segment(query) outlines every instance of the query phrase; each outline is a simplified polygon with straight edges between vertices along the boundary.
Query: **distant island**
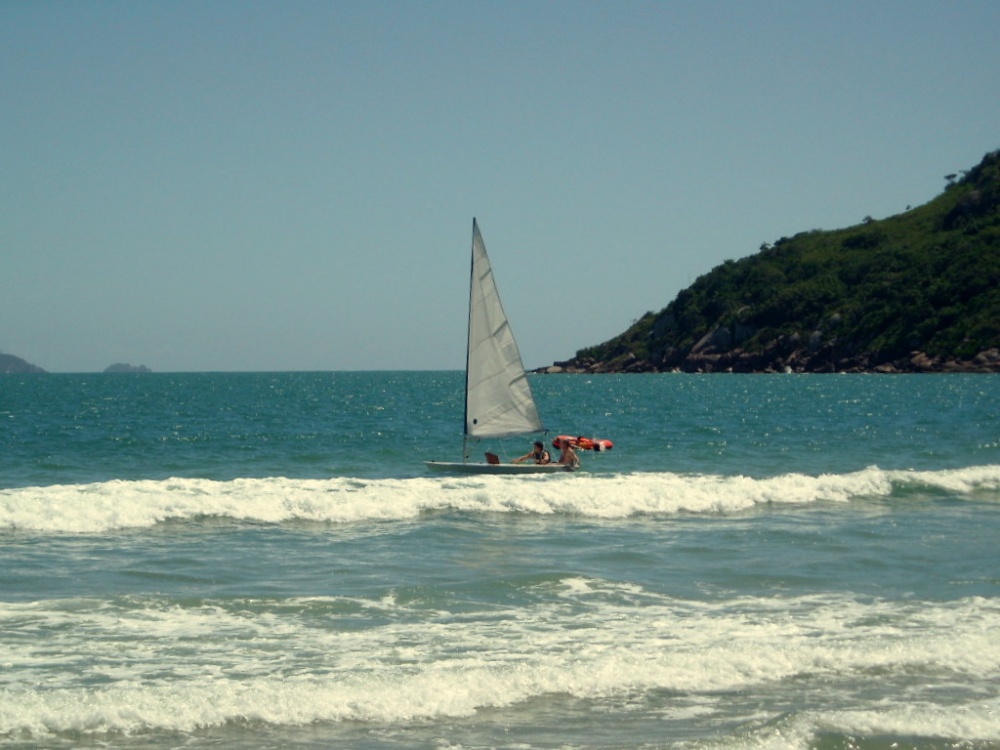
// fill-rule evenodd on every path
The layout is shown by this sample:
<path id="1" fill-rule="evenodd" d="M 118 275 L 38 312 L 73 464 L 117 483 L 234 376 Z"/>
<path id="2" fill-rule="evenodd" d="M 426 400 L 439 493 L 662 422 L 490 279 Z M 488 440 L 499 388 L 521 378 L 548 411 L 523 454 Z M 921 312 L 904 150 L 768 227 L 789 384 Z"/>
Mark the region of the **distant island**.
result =
<path id="1" fill-rule="evenodd" d="M 147 366 L 143 365 L 134 366 L 130 364 L 121 363 L 118 363 L 107 366 L 103 371 L 105 373 L 149 373 L 152 371 Z"/>
<path id="2" fill-rule="evenodd" d="M 0 374 L 44 373 L 46 371 L 16 356 L 0 352 Z"/>
<path id="3" fill-rule="evenodd" d="M 1000 372 L 1000 150 L 987 154 L 977 166 L 961 174 L 948 174 L 945 192 L 924 205 L 879 221 L 867 216 L 859 225 L 835 231 L 812 230 L 762 245 L 756 254 L 737 261 L 729 260 L 699 278 L 659 312 L 648 312 L 623 333 L 601 344 L 579 350 L 574 358 L 535 371 L 548 373 L 693 372 Z"/>
<path id="4" fill-rule="evenodd" d="M 27 362 L 21 358 L 13 355 L 0 352 L 0 374 L 12 374 L 45 373 L 45 370 Z M 134 365 L 122 363 L 117 363 L 109 366 L 102 371 L 106 373 L 149 373 L 153 371 L 145 365 Z"/>

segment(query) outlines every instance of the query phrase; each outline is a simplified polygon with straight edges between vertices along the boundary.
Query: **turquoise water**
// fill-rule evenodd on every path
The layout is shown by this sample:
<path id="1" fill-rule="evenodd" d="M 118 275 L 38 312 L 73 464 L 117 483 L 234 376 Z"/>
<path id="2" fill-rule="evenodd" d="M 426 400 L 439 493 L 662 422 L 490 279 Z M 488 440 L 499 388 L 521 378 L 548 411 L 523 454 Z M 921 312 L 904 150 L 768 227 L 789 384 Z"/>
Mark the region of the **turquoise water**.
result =
<path id="1" fill-rule="evenodd" d="M 543 417 L 553 432 L 612 438 L 613 452 L 583 455 L 585 470 L 568 476 L 450 477 L 426 473 L 423 460 L 456 460 L 461 452 L 462 374 L 446 372 L 3 376 L 0 388 L 0 748 L 493 748 L 1000 748 L 1000 379 L 989 376 L 545 376 L 531 379 Z M 511 457 L 527 451 L 528 438 L 478 446 Z"/>

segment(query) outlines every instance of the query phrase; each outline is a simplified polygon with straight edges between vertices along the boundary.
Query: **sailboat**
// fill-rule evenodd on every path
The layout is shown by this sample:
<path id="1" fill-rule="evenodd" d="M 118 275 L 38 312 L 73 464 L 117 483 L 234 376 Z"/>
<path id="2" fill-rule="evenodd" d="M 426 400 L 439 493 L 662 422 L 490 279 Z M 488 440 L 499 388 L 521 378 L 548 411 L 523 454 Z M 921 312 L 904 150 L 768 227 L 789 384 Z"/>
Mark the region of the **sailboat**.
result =
<path id="1" fill-rule="evenodd" d="M 473 219 L 465 398 L 463 457 L 461 462 L 426 461 L 431 470 L 483 474 L 506 474 L 545 473 L 572 470 L 569 466 L 559 464 L 501 463 L 494 454 L 486 453 L 487 462 L 469 462 L 470 442 L 485 438 L 504 438 L 536 432 L 545 432 L 528 381 L 517 345 L 502 307 L 484 242 L 475 219 Z"/>

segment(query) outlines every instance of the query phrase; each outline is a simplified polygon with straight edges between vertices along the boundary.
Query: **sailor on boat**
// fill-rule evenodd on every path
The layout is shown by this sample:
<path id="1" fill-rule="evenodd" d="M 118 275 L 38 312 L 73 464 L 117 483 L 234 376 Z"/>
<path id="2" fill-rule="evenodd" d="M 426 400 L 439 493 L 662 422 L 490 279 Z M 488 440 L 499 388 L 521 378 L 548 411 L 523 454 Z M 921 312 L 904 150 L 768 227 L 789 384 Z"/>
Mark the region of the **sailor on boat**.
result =
<path id="1" fill-rule="evenodd" d="M 551 457 L 548 451 L 544 449 L 544 444 L 540 441 L 534 441 L 533 450 L 526 454 L 517 458 L 513 459 L 512 463 L 519 464 L 531 459 L 535 464 L 542 465 L 551 463 Z"/>

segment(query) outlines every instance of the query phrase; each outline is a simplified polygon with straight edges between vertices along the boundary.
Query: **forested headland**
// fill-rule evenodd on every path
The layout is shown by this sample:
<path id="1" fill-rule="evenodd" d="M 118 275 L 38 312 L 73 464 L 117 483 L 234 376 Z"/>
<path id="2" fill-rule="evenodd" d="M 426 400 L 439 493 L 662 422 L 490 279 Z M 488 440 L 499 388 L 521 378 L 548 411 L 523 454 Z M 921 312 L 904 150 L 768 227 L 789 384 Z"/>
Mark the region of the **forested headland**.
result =
<path id="1" fill-rule="evenodd" d="M 921 206 L 882 220 L 866 218 L 857 226 L 831 231 L 812 230 L 762 245 L 757 253 L 737 261 L 727 261 L 699 278 L 659 312 L 647 312 L 622 334 L 598 345 L 579 350 L 573 359 L 539 370 L 543 372 L 940 372 L 955 371 L 1000 372 L 1000 150 L 987 154 L 977 166 L 963 173 L 947 176 L 948 185 L 941 195 Z"/>

